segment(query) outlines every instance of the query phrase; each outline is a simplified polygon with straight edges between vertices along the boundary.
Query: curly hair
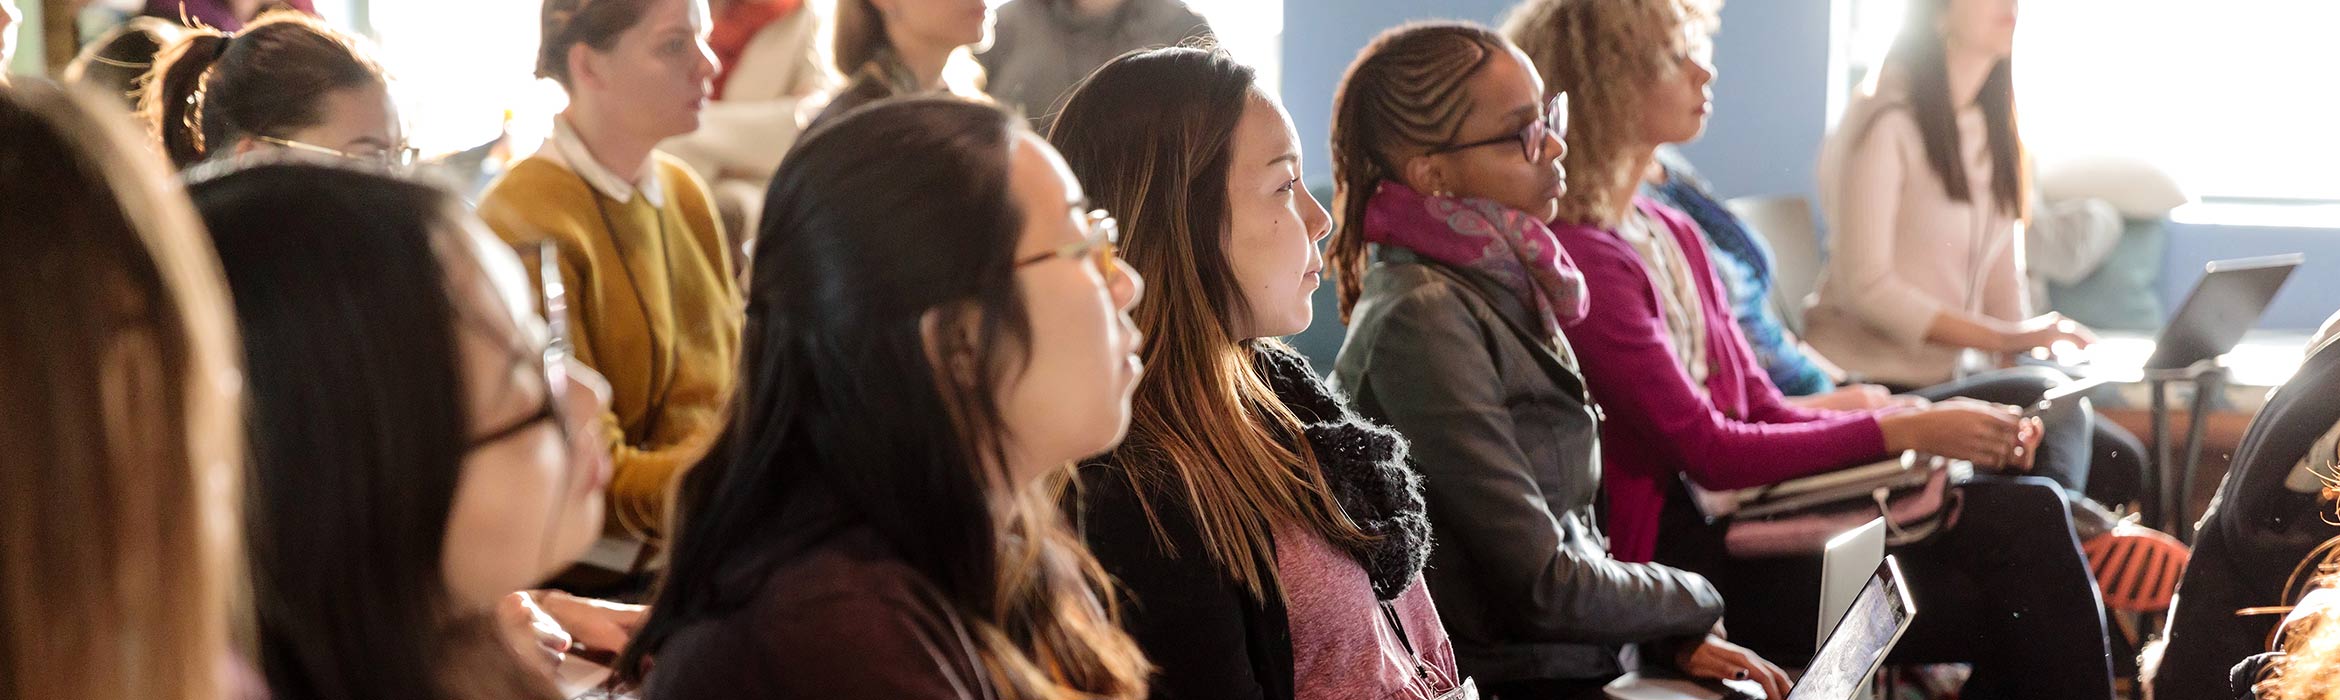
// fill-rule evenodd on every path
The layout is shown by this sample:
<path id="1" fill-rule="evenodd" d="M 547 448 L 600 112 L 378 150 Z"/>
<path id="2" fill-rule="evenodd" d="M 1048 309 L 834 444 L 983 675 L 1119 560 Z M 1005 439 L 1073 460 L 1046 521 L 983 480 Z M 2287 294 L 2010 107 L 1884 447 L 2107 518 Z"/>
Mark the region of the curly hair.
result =
<path id="1" fill-rule="evenodd" d="M 1500 31 L 1527 55 L 1545 82 L 1547 96 L 1567 92 L 1571 122 L 1565 137 L 1567 151 L 1563 164 L 1572 182 L 1560 202 L 1558 220 L 1613 226 L 1627 203 L 1613 201 L 1626 183 L 1638 180 L 1643 173 L 1634 172 L 1639 123 L 1641 87 L 1678 68 L 1664 49 L 1688 28 L 1711 33 L 1718 25 L 1719 0 L 1527 0 L 1507 14 Z"/>

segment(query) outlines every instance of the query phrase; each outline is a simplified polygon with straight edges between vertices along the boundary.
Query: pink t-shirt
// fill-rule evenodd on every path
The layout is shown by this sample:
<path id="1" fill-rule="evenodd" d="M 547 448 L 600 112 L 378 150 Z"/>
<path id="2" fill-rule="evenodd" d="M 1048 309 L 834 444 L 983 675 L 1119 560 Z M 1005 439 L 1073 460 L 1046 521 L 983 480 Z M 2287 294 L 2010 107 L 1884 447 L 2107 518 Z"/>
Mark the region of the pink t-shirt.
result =
<path id="1" fill-rule="evenodd" d="M 1373 595 L 1370 576 L 1353 557 L 1311 531 L 1282 524 L 1275 529 L 1277 567 L 1281 577 L 1293 651 L 1296 700 L 1418 700 L 1432 698 L 1459 685 L 1452 649 L 1425 584 L 1418 575 L 1392 604 L 1405 627 L 1402 641 Z M 1417 652 L 1409 653 L 1407 640 Z"/>

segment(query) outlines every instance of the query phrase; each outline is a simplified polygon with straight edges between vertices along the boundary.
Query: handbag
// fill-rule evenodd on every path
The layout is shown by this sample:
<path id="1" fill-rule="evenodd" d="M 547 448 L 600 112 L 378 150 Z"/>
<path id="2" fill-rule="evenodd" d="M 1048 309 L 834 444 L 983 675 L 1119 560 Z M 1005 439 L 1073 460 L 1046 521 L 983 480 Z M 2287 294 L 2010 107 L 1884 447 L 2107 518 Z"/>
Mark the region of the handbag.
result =
<path id="1" fill-rule="evenodd" d="M 1888 547 L 1918 543 L 1954 523 L 1959 497 L 1952 484 L 1971 474 L 1971 463 L 1909 452 L 1893 459 L 1774 484 L 1726 492 L 1709 492 L 1687 481 L 1695 503 L 1710 522 L 1719 522 L 1725 529 L 1724 548 L 1733 558 L 1810 557 L 1823 552 L 1829 539 L 1880 517 L 1886 522 Z"/>

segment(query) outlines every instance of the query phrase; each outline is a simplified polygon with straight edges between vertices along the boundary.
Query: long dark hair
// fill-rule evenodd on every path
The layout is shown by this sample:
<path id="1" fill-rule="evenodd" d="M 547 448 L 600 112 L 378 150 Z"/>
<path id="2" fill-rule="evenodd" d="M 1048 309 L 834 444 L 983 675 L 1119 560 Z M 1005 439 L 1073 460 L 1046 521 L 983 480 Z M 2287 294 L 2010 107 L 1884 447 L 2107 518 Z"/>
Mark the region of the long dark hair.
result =
<path id="1" fill-rule="evenodd" d="M 1387 30 L 1363 49 L 1346 71 L 1336 91 L 1331 136 L 1331 165 L 1335 182 L 1335 230 L 1328 241 L 1326 258 L 1336 283 L 1342 317 L 1345 322 L 1362 291 L 1362 278 L 1367 268 L 1367 243 L 1362 229 L 1370 198 L 1381 182 L 1401 177 L 1392 155 L 1431 148 L 1456 140 L 1469 108 L 1468 79 L 1507 50 L 1507 41 L 1490 29 L 1466 22 L 1415 23 Z"/>
<path id="2" fill-rule="evenodd" d="M 1301 449 L 1303 426 L 1268 385 L 1234 326 L 1245 301 L 1225 245 L 1233 136 L 1251 99 L 1260 99 L 1254 72 L 1223 52 L 1171 47 L 1127 54 L 1098 69 L 1071 94 L 1050 136 L 1093 200 L 1124 220 L 1124 257 L 1145 279 L 1157 281 L 1135 310 L 1134 319 L 1149 341 L 1142 352 L 1148 375 L 1136 390 L 1130 437 L 1111 457 L 1132 471 L 1131 478 L 1159 481 L 1185 496 L 1209 555 L 1228 577 L 1262 598 L 1278 584 L 1272 561 L 1272 526 L 1280 521 L 1301 525 L 1343 545 L 1364 541 L 1365 535 L 1341 513 L 1310 450 Z"/>
<path id="3" fill-rule="evenodd" d="M 974 634 L 972 656 L 1008 698 L 1143 697 L 1145 666 L 1134 645 L 1100 606 L 1104 575 L 1064 525 L 1047 488 L 1009 486 L 994 381 L 1019 369 L 1030 338 L 1012 259 L 1026 219 L 1011 197 L 1008 157 L 1021 121 L 987 105 L 934 96 L 878 103 L 816 129 L 792 150 L 767 192 L 749 291 L 740 382 L 730 425 L 706 460 L 687 473 L 678 496 L 671 564 L 645 624 L 618 667 L 638 680 L 650 658 L 685 625 L 737 611 L 808 535 L 839 526 L 866 526 L 917 570 Z M 921 326 L 972 331 L 940 333 L 940 356 L 966 357 L 981 377 L 956 377 L 931 365 Z"/>
<path id="4" fill-rule="evenodd" d="M 277 700 L 351 700 L 359 698 L 548 698 L 555 689 L 508 652 L 487 615 L 455 609 L 441 563 L 448 521 L 468 446 L 469 416 L 458 338 L 467 319 L 451 296 L 444 260 L 462 216 L 458 198 L 432 187 L 348 169 L 313 165 L 276 165 L 242 170 L 192 185 L 191 192 L 219 252 L 244 332 L 250 394 L 250 545 L 261 634 L 260 666 Z"/>
<path id="5" fill-rule="evenodd" d="M 1918 127 L 1928 163 L 1951 199 L 1973 202 L 1957 121 L 1962 95 L 1951 95 L 1944 40 L 1939 26 L 1951 0 L 1911 0 L 1905 20 L 1885 59 L 1885 65 L 1906 75 L 1909 104 Z M 1992 196 L 1997 211 L 2021 219 L 2029 215 L 2027 153 L 2020 139 L 2012 77 L 2012 58 L 2002 58 L 1992 67 L 1976 99 L 1985 116 L 1987 140 L 1992 160 Z"/>
<path id="6" fill-rule="evenodd" d="M 32 81 L 0 90 L 0 259 L 0 387 L 9 397 L 0 415 L 0 554 L 0 700 L 219 700 L 227 696 L 223 660 L 246 635 L 237 483 L 240 477 L 235 343 L 224 283 L 192 211 L 147 149 L 132 134 L 122 108 Z"/>
<path id="7" fill-rule="evenodd" d="M 342 89 L 386 84 L 384 71 L 354 37 L 334 29 L 314 17 L 294 11 L 273 11 L 257 19 L 232 35 L 208 28 L 194 28 L 157 58 L 141 109 L 175 167 L 185 168 L 208 157 L 216 150 L 246 136 L 276 136 L 321 123 L 323 97 Z"/>

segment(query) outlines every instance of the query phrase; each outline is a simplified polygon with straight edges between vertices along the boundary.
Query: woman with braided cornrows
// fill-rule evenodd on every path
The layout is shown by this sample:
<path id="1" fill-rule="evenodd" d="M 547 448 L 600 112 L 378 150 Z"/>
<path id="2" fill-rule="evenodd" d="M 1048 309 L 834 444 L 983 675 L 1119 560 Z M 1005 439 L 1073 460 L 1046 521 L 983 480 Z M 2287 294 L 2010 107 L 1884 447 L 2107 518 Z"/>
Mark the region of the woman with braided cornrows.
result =
<path id="1" fill-rule="evenodd" d="M 1866 464 L 1909 451 L 1973 462 L 1976 474 L 1953 488 L 1944 502 L 1952 521 L 1928 536 L 1890 546 L 1921 614 L 1893 649 L 1887 663 L 1967 663 L 1973 670 L 1961 694 L 1975 698 L 2110 699 L 2111 676 L 2101 601 L 2075 537 L 2063 493 L 2051 482 L 2031 475 L 2041 425 L 2013 408 L 1960 399 L 1915 406 L 1849 411 L 1812 410 L 1788 404 L 1763 372 L 1730 313 L 1703 241 L 1683 215 L 1636 194 L 1659 145 L 1695 139 L 1711 110 L 1707 89 L 1715 74 L 1703 47 L 1713 29 L 1711 6 L 1702 0 L 1527 0 L 1511 13 L 1504 30 L 1533 62 L 1551 96 L 1565 95 L 1571 114 L 1597 127 L 1567 133 L 1565 162 L 1577 185 L 1561 196 L 1550 228 L 1596 302 L 1568 328 L 1579 367 L 1603 410 L 1602 488 L 1611 554 L 1624 561 L 1655 561 L 1701 573 L 1732 606 L 1734 641 L 1783 662 L 1802 665 L 1813 653 L 1822 571 L 1819 551 L 1751 553 L 1725 541 L 1725 525 L 1705 517 L 1692 502 L 1691 487 L 1720 491 L 1759 487 Z"/>
<path id="2" fill-rule="evenodd" d="M 537 74 L 563 85 L 571 101 L 555 119 L 551 138 L 536 154 L 518 163 L 484 193 L 478 212 L 502 238 L 517 245 L 549 240 L 559 249 L 561 282 L 568 291 L 576 357 L 608 377 L 614 394 L 607 441 L 616 465 L 609 495 L 610 523 L 635 538 L 657 541 L 675 474 L 699 458 L 723 424 L 722 415 L 736 369 L 743 313 L 731 255 L 706 187 L 683 161 L 653 149 L 658 141 L 695 130 L 716 69 L 706 39 L 710 28 L 705 0 L 545 0 Z"/>
<path id="3" fill-rule="evenodd" d="M 184 168 L 209 159 L 276 151 L 389 165 L 412 162 L 386 75 L 359 38 L 336 30 L 310 15 L 281 10 L 263 15 L 233 34 L 206 28 L 187 29 L 156 58 L 141 107 L 144 117 L 174 166 Z"/>
<path id="4" fill-rule="evenodd" d="M 1422 24 L 1391 30 L 1370 44 L 1352 64 L 1339 89 L 1332 132 L 1338 222 L 1328 253 L 1351 326 L 1333 373 L 1364 415 L 1393 426 L 1411 440 L 1439 543 L 1427 572 L 1462 668 L 1500 700 L 1601 697 L 1601 685 L 1620 674 L 1619 648 L 1639 643 L 1643 659 L 1703 678 L 1758 680 L 1774 698 L 1784 696 L 1786 676 L 1764 659 L 1719 637 L 1724 604 L 1714 586 L 1695 574 L 1656 564 L 1619 562 L 1609 556 L 1595 507 L 1600 482 L 1598 421 L 1563 329 L 1586 312 L 1583 280 L 1546 225 L 1566 187 L 1559 163 L 1566 121 L 1523 54 L 1490 29 L 1468 24 Z"/>

